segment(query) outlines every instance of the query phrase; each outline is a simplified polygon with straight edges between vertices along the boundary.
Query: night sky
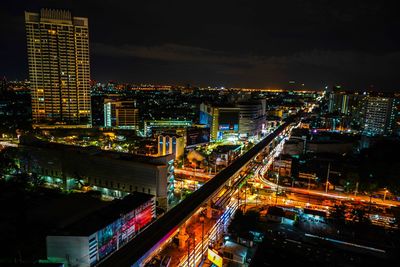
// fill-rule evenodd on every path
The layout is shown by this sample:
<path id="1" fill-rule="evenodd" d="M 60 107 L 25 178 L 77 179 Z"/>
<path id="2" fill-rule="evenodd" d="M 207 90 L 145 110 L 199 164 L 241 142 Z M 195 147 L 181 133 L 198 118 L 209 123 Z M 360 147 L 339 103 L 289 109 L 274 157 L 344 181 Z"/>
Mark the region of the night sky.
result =
<path id="1" fill-rule="evenodd" d="M 308 1 L 304 0 L 280 1 L 164 1 L 74 0 L 2 0 L 0 11 L 0 75 L 6 75 L 8 79 L 27 79 L 27 67 L 24 10 L 39 11 L 41 7 L 69 9 L 74 16 L 88 17 L 90 25 L 91 73 L 93 79 L 101 81 L 114 80 L 137 83 L 176 84 L 246 87 L 286 87 L 291 79 L 309 88 L 322 88 L 326 85 L 340 84 L 349 89 L 367 89 L 372 87 L 378 90 L 399 90 L 400 42 L 400 17 L 393 1 L 336 1 L 330 0 Z"/>

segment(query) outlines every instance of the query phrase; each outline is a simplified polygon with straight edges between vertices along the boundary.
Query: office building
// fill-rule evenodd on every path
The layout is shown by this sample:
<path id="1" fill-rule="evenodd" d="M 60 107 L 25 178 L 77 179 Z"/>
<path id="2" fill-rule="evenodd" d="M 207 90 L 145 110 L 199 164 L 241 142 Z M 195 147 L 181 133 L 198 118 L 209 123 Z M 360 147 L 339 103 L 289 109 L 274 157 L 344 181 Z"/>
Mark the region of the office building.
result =
<path id="1" fill-rule="evenodd" d="M 261 102 L 243 102 L 236 104 L 239 109 L 239 131 L 240 137 L 245 138 L 260 135 L 264 122 L 265 125 L 265 115 L 263 115 L 263 107 Z"/>
<path id="2" fill-rule="evenodd" d="M 348 114 L 349 110 L 349 95 L 343 92 L 331 92 L 329 95 L 329 102 L 328 111 L 331 113 L 336 112 L 344 114 Z"/>
<path id="3" fill-rule="evenodd" d="M 155 205 L 155 198 L 151 195 L 140 193 L 133 193 L 120 200 L 115 201 L 104 208 L 95 211 L 75 222 L 53 233 L 46 238 L 47 255 L 49 262 L 62 262 L 67 266 L 88 267 L 93 266 L 131 240 L 145 227 L 156 218 Z"/>
<path id="4" fill-rule="evenodd" d="M 109 128 L 113 128 L 130 129 L 139 130 L 139 111 L 136 105 L 136 101 L 119 101 L 107 99 L 104 102 L 104 127 Z"/>
<path id="5" fill-rule="evenodd" d="M 365 100 L 365 113 L 363 129 L 363 133 L 370 136 L 381 135 L 389 135 L 393 133 L 395 126 L 396 119 L 395 108 L 395 99 L 388 97 L 380 97 L 368 96 Z"/>
<path id="6" fill-rule="evenodd" d="M 234 135 L 236 136 L 239 132 L 239 118 L 240 108 L 232 106 L 218 106 L 218 107 L 202 103 L 200 106 L 200 123 L 206 125 L 210 128 L 211 139 L 216 140 L 220 139 Z"/>
<path id="7" fill-rule="evenodd" d="M 89 39 L 88 18 L 74 17 L 67 11 L 43 9 L 39 13 L 25 12 L 29 73 L 32 102 L 32 114 L 34 126 L 53 125 L 71 125 L 90 126 L 91 122 L 90 85 Z"/>

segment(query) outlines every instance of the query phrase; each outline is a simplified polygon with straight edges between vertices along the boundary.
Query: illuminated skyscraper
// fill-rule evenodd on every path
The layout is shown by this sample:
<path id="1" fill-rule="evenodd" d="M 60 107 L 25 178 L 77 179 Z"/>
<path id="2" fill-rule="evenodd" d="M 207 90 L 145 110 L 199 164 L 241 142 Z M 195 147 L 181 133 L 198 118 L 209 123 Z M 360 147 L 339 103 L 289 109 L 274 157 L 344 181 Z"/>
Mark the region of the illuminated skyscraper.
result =
<path id="1" fill-rule="evenodd" d="M 364 129 L 364 134 L 369 135 L 388 135 L 392 134 L 395 126 L 395 110 L 394 106 L 395 102 L 393 98 L 385 97 L 370 97 L 370 96 L 366 98 L 365 109 Z"/>
<path id="2" fill-rule="evenodd" d="M 90 99 L 90 88 L 89 84 L 90 76 L 88 18 L 72 17 L 69 11 L 43 9 L 38 13 L 25 12 L 25 21 L 26 25 L 29 71 L 29 78 L 31 83 L 33 124 L 38 125 L 49 124 L 90 125 L 91 110 Z"/>

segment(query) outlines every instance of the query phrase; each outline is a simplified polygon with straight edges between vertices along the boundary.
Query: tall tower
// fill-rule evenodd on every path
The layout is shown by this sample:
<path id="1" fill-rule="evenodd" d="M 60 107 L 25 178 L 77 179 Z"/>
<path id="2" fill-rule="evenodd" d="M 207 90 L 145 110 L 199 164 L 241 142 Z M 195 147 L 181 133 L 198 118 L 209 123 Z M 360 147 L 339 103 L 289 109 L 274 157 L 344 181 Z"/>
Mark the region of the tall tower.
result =
<path id="1" fill-rule="evenodd" d="M 372 97 L 370 96 L 366 98 L 365 116 L 364 121 L 363 133 L 367 135 L 388 135 L 392 134 L 395 127 L 396 116 L 395 115 L 395 102 L 393 98 L 385 97 Z"/>
<path id="2" fill-rule="evenodd" d="M 73 125 L 90 126 L 91 120 L 90 87 L 90 74 L 88 18 L 72 17 L 69 11 L 43 9 L 38 13 L 25 12 L 25 22 L 26 26 L 29 70 L 29 76 L 31 85 L 33 122 L 36 126 L 53 124 L 58 125 Z"/>

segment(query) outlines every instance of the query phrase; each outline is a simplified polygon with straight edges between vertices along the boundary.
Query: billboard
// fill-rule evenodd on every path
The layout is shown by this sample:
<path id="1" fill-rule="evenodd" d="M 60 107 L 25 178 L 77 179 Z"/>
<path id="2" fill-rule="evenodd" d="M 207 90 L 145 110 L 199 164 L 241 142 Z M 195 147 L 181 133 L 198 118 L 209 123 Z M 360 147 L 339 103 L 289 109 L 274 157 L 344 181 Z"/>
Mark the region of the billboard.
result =
<path id="1" fill-rule="evenodd" d="M 210 128 L 189 128 L 187 129 L 186 144 L 187 146 L 191 146 L 195 145 L 202 144 L 210 142 Z"/>
<path id="2" fill-rule="evenodd" d="M 219 254 L 215 251 L 211 249 L 208 249 L 208 257 L 207 255 L 208 260 L 209 260 L 215 265 L 218 267 L 222 267 L 223 261 L 222 257 L 218 255 Z"/>
<path id="3" fill-rule="evenodd" d="M 237 110 L 220 110 L 219 113 L 219 117 L 218 121 L 219 125 L 218 129 L 221 131 L 238 131 L 239 119 L 239 111 Z"/>
<path id="4" fill-rule="evenodd" d="M 152 202 L 148 201 L 134 210 L 123 215 L 122 215 L 116 220 L 97 232 L 98 248 L 98 253 L 99 259 L 102 259 L 117 249 L 120 245 L 127 243 L 131 239 L 142 229 L 152 221 L 153 217 L 153 207 Z"/>

